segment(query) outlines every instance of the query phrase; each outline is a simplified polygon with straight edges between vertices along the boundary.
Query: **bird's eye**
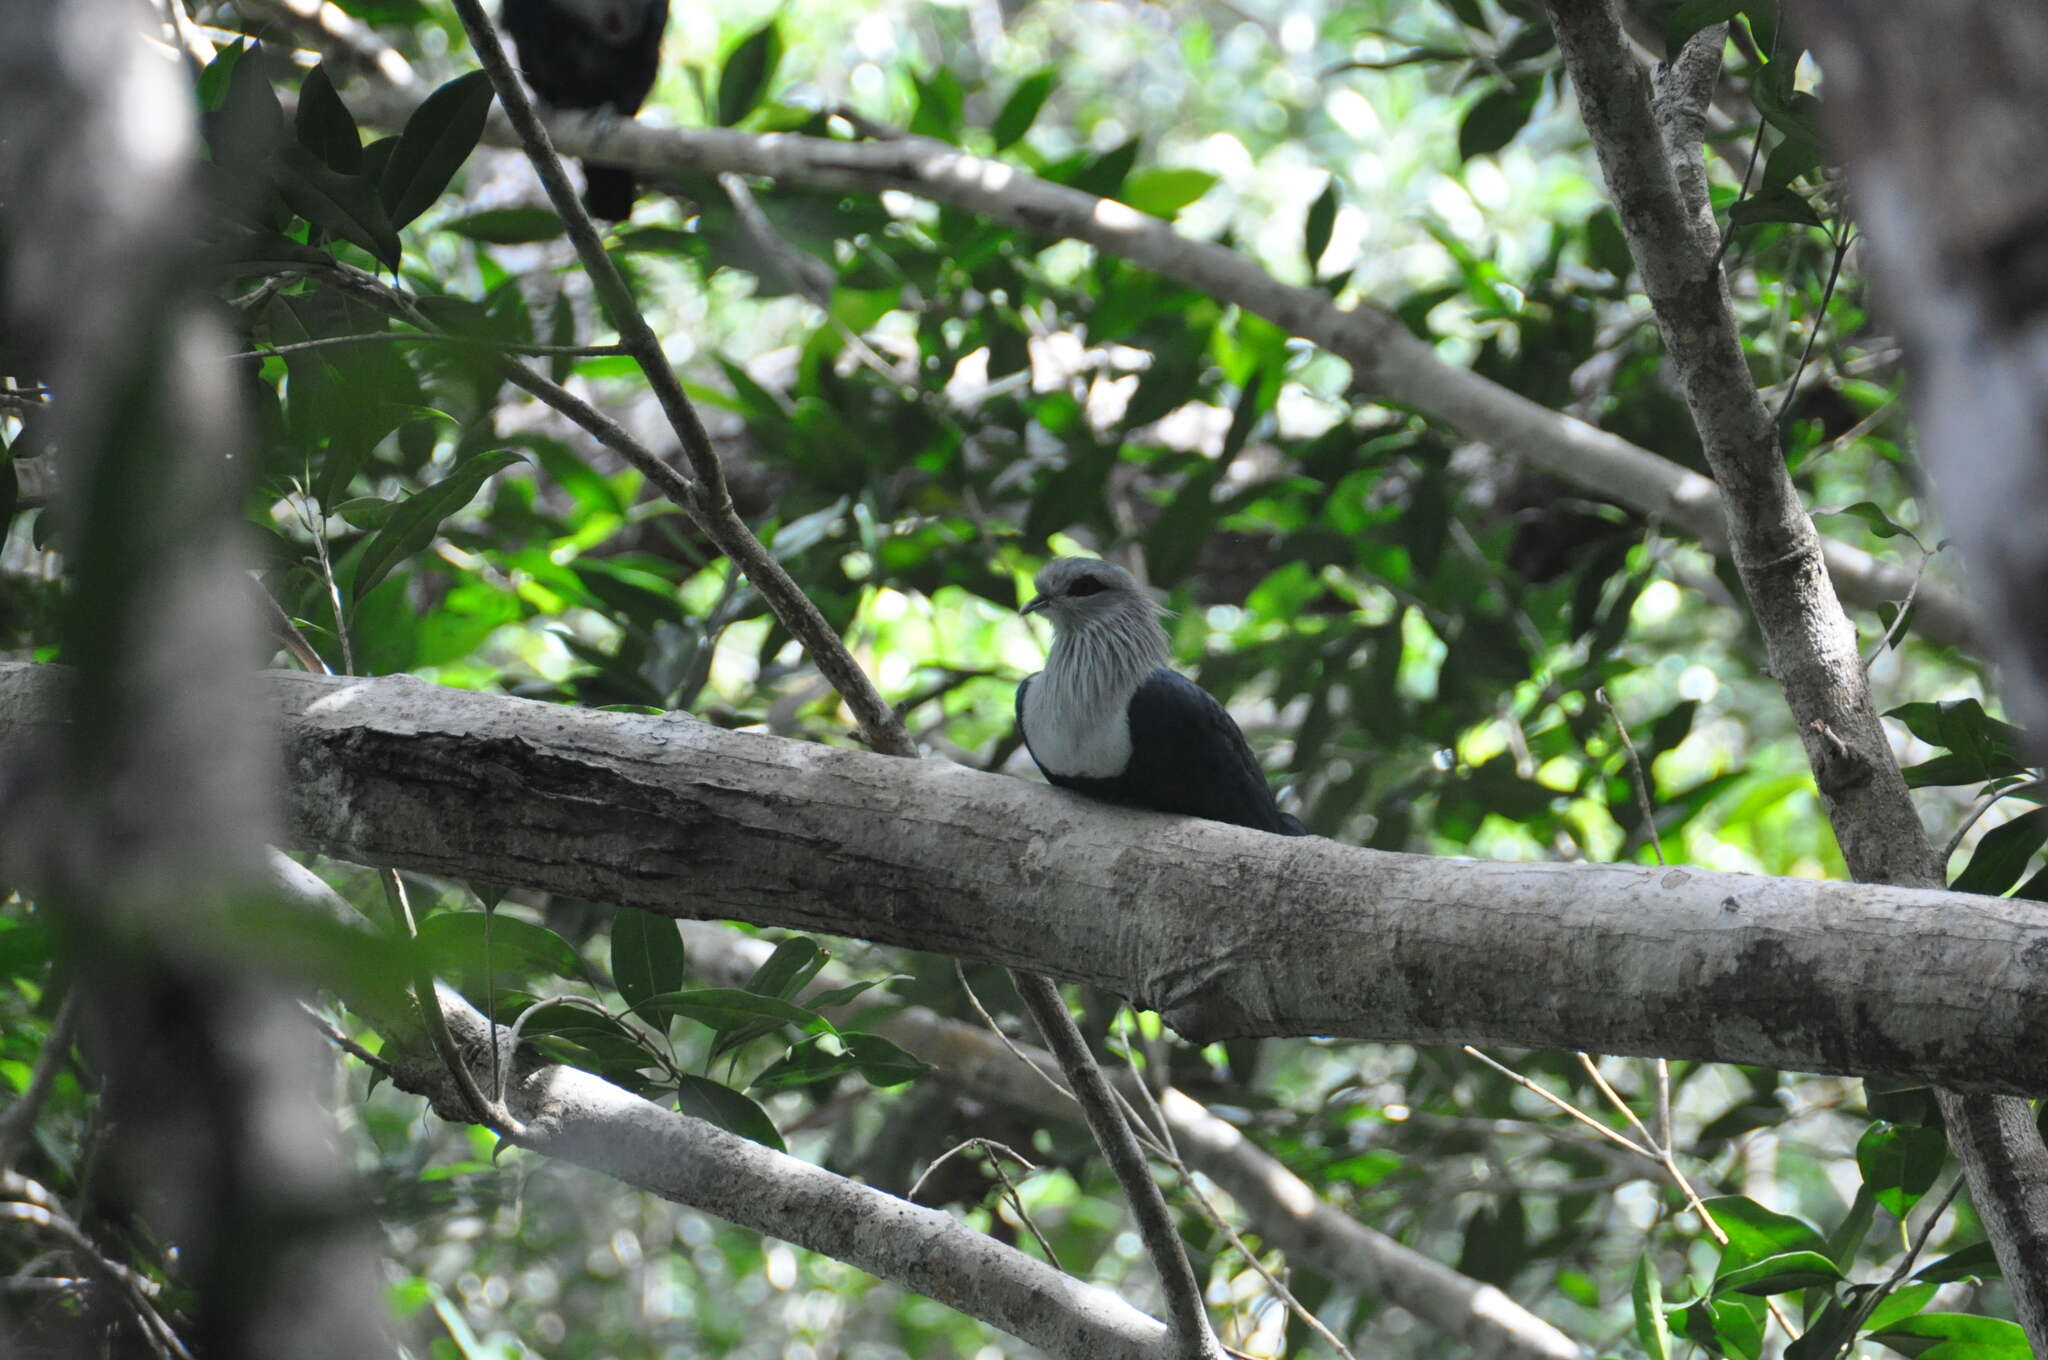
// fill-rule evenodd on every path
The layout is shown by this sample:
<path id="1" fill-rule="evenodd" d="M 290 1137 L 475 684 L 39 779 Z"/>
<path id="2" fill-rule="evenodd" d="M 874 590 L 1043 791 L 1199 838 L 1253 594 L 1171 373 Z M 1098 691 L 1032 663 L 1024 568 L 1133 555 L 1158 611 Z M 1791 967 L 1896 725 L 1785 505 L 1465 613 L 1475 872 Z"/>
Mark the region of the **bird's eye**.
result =
<path id="1" fill-rule="evenodd" d="M 1082 577 L 1074 582 L 1069 589 L 1068 593 L 1069 597 L 1084 597 L 1099 593 L 1106 587 L 1100 579 L 1091 577 Z"/>

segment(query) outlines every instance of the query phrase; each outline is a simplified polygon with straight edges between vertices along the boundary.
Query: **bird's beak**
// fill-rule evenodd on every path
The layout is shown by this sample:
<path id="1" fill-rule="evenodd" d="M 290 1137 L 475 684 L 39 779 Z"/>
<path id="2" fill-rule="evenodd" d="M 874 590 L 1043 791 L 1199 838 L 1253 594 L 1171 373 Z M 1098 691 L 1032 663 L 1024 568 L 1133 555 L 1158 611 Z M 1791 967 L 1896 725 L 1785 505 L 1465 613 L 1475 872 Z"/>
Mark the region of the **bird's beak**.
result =
<path id="1" fill-rule="evenodd" d="M 1046 608 L 1051 602 L 1051 596 L 1040 595 L 1021 607 L 1020 615 L 1029 615 L 1040 612 Z"/>

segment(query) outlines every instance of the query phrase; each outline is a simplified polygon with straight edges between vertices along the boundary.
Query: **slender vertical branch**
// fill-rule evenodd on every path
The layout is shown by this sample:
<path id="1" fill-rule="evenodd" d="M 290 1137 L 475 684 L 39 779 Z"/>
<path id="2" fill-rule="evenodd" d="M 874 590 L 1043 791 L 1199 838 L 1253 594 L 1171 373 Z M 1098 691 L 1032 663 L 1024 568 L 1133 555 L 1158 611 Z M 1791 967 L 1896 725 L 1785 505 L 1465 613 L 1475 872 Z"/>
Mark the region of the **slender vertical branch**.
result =
<path id="1" fill-rule="evenodd" d="M 574 194 L 565 169 L 479 0 L 454 0 L 460 19 L 595 289 L 601 307 L 626 351 L 636 359 L 682 446 L 692 474 L 685 503 L 720 550 L 737 562 L 781 623 L 796 637 L 853 713 L 863 741 L 875 750 L 898 755 L 915 754 L 915 746 L 900 718 L 882 698 L 821 613 L 747 527 L 733 505 L 719 457 L 653 331 L 602 244 L 597 228 Z"/>
<path id="2" fill-rule="evenodd" d="M 1208 1323 L 1200 1288 L 1156 1182 L 1109 1085 L 1077 1031 L 1054 983 L 1040 975 L 1019 971 L 1013 974 L 1018 992 L 1072 1083 L 1088 1124 L 1132 1206 L 1140 1234 L 1159 1273 L 1178 1350 L 1193 1360 L 1220 1360 L 1222 1351 Z"/>
<path id="3" fill-rule="evenodd" d="M 1549 0 L 1553 26 L 1599 160 L 1712 471 L 1724 494 L 1730 547 L 1812 766 L 1822 801 L 1851 872 L 1859 881 L 1939 888 L 1943 870 L 1914 809 L 1870 697 L 1854 634 L 1830 581 L 1816 535 L 1782 459 L 1777 429 L 1748 371 L 1710 220 L 1681 191 L 1672 160 L 1695 150 L 1668 146 L 1659 136 L 1643 75 L 1622 41 L 1615 0 Z M 1968 1097 L 1945 1090 L 1938 1095 L 1951 1137 L 2001 1261 L 2018 1316 L 2037 1352 L 2048 1353 L 2048 1156 L 2025 1101 L 2004 1097 Z"/>

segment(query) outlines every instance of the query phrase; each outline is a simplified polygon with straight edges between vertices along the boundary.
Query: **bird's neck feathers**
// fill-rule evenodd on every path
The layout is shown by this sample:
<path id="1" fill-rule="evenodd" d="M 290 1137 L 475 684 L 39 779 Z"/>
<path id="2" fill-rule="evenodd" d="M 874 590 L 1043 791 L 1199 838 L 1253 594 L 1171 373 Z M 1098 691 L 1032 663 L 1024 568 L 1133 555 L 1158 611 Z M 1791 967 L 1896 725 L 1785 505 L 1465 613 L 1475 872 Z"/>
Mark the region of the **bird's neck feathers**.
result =
<path id="1" fill-rule="evenodd" d="M 1049 686 L 1055 711 L 1089 713 L 1110 709 L 1120 711 L 1140 683 L 1168 660 L 1168 636 L 1158 621 L 1158 611 L 1149 600 L 1135 599 L 1109 617 L 1087 620 L 1057 631 L 1041 681 Z"/>
<path id="2" fill-rule="evenodd" d="M 579 20 L 602 40 L 619 45 L 639 35 L 655 0 L 554 0 L 559 8 Z"/>

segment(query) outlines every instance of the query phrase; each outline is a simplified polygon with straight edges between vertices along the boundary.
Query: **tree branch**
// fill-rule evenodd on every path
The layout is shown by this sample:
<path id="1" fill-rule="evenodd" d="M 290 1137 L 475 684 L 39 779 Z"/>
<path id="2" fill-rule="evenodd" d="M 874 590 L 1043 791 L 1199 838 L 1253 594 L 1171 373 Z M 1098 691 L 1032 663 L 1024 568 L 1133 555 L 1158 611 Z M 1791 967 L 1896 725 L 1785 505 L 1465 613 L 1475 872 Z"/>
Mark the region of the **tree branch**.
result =
<path id="1" fill-rule="evenodd" d="M 640 367 L 677 436 L 694 475 L 688 505 L 716 545 L 739 566 L 784 627 L 797 639 L 855 716 L 861 739 L 875 751 L 914 756 L 917 750 L 899 716 L 881 696 L 817 608 L 759 542 L 734 507 L 719 457 L 663 350 L 570 185 L 567 173 L 479 0 L 454 0 L 456 10 L 513 126 L 567 232 L 605 314 Z"/>
<path id="2" fill-rule="evenodd" d="M 632 1186 L 827 1255 L 946 1304 L 1059 1356 L 1168 1360 L 1178 1354 L 1164 1325 L 1130 1306 L 1114 1293 L 1082 1283 L 937 1211 L 910 1203 L 646 1101 L 585 1072 L 527 1061 L 516 1067 L 504 1100 L 521 1125 L 521 1147 L 590 1168 Z M 467 1119 L 467 1101 L 437 1056 L 421 1045 L 384 1049 L 400 1088 L 426 1096 L 445 1117 Z M 445 988 L 440 995 L 443 1015 L 463 1052 L 482 1055 L 508 1034 Z"/>
<path id="3" fill-rule="evenodd" d="M 1207 1319 L 1201 1289 L 1144 1156 L 1107 1083 L 1066 1010 L 1055 984 L 1041 975 L 1020 969 L 1013 975 L 1020 996 L 1071 1082 L 1089 1127 L 1131 1205 L 1142 1238 L 1160 1276 L 1177 1353 L 1195 1360 L 1221 1360 L 1222 1351 Z"/>
<path id="4" fill-rule="evenodd" d="M 2039 176 L 2012 172 L 2035 156 L 2048 129 L 2048 17 L 2039 6 L 1992 3 L 1853 3 L 1803 7 L 1827 75 L 1823 108 L 1848 162 L 1856 208 L 1868 231 L 1887 307 L 1899 325 L 1913 369 L 1919 443 L 1941 508 L 1996 624 L 1990 639 L 2005 662 L 2003 690 L 2015 714 L 2030 727 L 2037 752 L 2048 742 L 2048 639 L 2039 622 L 2048 561 L 2034 513 L 2048 496 L 2047 355 L 2040 340 L 2047 312 L 2048 202 Z M 2022 1102 L 1968 1100 L 1942 1092 L 1942 1112 L 1966 1165 L 1974 1208 L 1986 1224 L 2036 1354 L 2048 1354 L 2048 1151 Z"/>
<path id="5" fill-rule="evenodd" d="M 1749 374 L 1704 203 L 1687 203 L 1673 172 L 1673 149 L 1658 137 L 1640 70 L 1624 50 L 1614 0 L 1551 0 L 1552 22 L 1590 134 L 1715 479 L 1725 494 L 1732 553 L 1764 635 L 1772 666 L 1804 739 L 1830 821 L 1852 874 L 1862 882 L 1938 886 L 1945 882 L 1871 702 L 1854 635 L 1828 578 L 1818 539 L 1780 455 L 1776 428 Z M 2048 1156 L 2024 1102 L 1943 1092 L 1939 1095 L 1953 1146 L 1968 1172 L 2013 1294 L 2015 1310 L 2036 1350 L 2048 1353 Z"/>
<path id="6" fill-rule="evenodd" d="M 792 134 L 759 135 L 722 129 L 660 129 L 630 120 L 602 121 L 576 111 L 553 116 L 547 125 L 570 154 L 595 155 L 654 177 L 738 172 L 804 187 L 873 194 L 898 189 L 1046 237 L 1077 239 L 1258 314 L 1348 361 L 1360 394 L 1411 406 L 1472 438 L 1513 454 L 1604 498 L 1680 528 L 1717 554 L 1728 552 L 1725 524 L 1714 482 L 1598 428 L 1540 405 L 1474 373 L 1447 363 L 1393 315 L 1364 304 L 1346 312 L 1319 290 L 1282 284 L 1233 249 L 1180 235 L 1169 223 L 1082 191 L 1042 181 L 1008 163 L 984 159 L 923 136 L 855 144 Z M 1824 541 L 1826 565 L 1846 598 L 1867 607 L 1896 602 L 1912 588 L 1913 572 L 1848 545 Z M 1976 636 L 1975 611 L 1953 591 L 1924 586 L 1913 627 L 1931 640 L 1968 646 Z M 350 106 L 372 123 L 400 127 L 416 101 L 387 89 L 367 86 L 350 90 Z M 494 119 L 484 137 L 499 146 L 511 143 L 510 130 Z"/>
<path id="7" fill-rule="evenodd" d="M 555 891 L 682 916 L 729 917 L 956 954 L 1083 981 L 1163 1011 L 1190 1037 L 1312 1034 L 1692 1057 L 1812 1071 L 1891 1075 L 1998 1092 L 2048 1090 L 2048 924 L 2031 904 L 1936 891 L 1621 865 L 1461 861 L 1374 851 L 1107 806 L 1023 780 L 720 729 L 688 718 L 586 711 L 449 689 L 402 677 L 365 681 L 272 671 L 262 706 L 283 725 L 290 841 L 349 860 Z M 22 750 L 55 722 L 66 673 L 55 667 L 0 665 L 0 754 Z M 1472 959 L 1490 960 L 1489 987 L 1471 986 Z"/>
<path id="8" fill-rule="evenodd" d="M 1158 1107 L 1185 1161 L 1226 1189 L 1263 1241 L 1284 1251 L 1291 1262 L 1398 1306 L 1494 1360 L 1581 1360 L 1584 1352 L 1574 1341 L 1491 1286 L 1482 1284 L 1354 1219 L 1328 1202 L 1231 1124 L 1174 1088 L 1160 1095 Z M 1053 1118 L 1071 1120 L 1075 1104 L 1052 1088 L 1041 1073 L 1053 1064 L 1052 1055 L 1028 1046 L 1017 1052 L 989 1029 L 948 1019 L 923 1007 L 879 1008 L 857 1002 L 843 1009 L 862 1027 L 884 1035 L 988 1097 Z M 741 986 L 772 952 L 768 943 L 724 925 L 685 921 L 681 926 L 693 970 L 720 985 Z M 811 984 L 813 992 L 827 990 L 851 980 L 833 965 Z M 1127 1074 L 1117 1074 L 1114 1084 L 1135 1098 L 1138 1084 Z"/>

